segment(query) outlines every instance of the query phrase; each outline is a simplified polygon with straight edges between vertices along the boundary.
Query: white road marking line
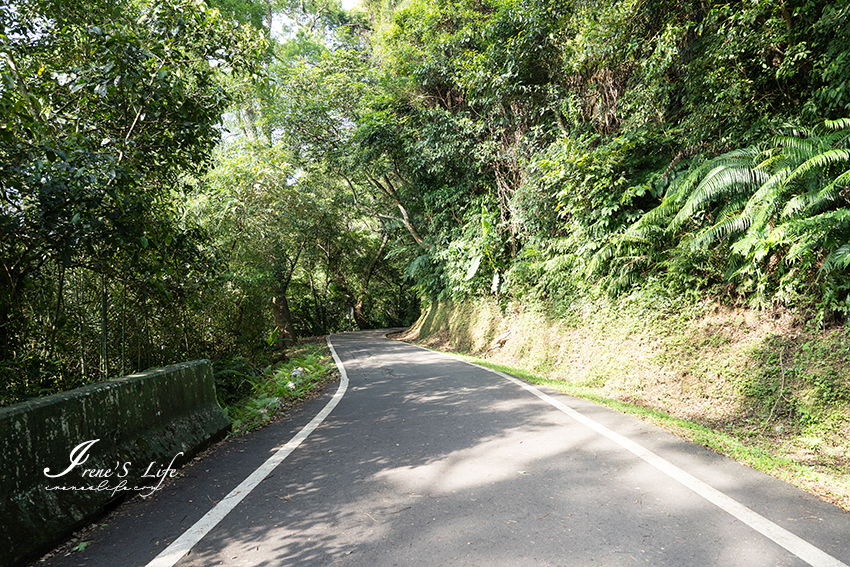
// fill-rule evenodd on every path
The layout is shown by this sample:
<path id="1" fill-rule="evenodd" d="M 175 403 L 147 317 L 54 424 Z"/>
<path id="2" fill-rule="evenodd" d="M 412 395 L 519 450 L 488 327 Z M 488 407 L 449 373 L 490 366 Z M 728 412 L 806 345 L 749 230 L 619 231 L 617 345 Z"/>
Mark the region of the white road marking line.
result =
<path id="1" fill-rule="evenodd" d="M 145 567 L 172 567 L 205 536 L 287 457 L 321 424 L 338 404 L 345 393 L 349 383 L 347 374 L 328 336 L 327 343 L 341 376 L 339 389 L 318 415 L 317 415 L 290 440 L 225 497 L 219 503 L 150 562 Z"/>
<path id="2" fill-rule="evenodd" d="M 533 386 L 505 373 L 463 360 L 446 353 L 418 347 L 436 354 L 441 354 L 450 358 L 495 374 L 523 388 L 572 418 L 614 442 L 699 495 L 705 499 L 776 543 L 813 567 L 847 567 L 849 566 L 776 524 L 640 445 L 569 407 Z"/>

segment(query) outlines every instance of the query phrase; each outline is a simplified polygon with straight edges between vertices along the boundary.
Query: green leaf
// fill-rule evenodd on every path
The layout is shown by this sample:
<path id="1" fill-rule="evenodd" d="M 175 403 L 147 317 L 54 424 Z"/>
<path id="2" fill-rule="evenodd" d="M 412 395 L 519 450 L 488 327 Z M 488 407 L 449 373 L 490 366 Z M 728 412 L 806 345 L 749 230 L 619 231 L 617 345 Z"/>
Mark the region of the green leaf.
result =
<path id="1" fill-rule="evenodd" d="M 80 542 L 72 548 L 73 553 L 74 552 L 81 552 L 85 550 L 93 541 L 89 540 L 91 541 L 84 541 Z"/>
<path id="2" fill-rule="evenodd" d="M 275 327 L 267 338 L 266 341 L 267 346 L 271 347 L 275 345 L 278 341 L 280 328 L 279 327 Z"/>
<path id="3" fill-rule="evenodd" d="M 466 274 L 466 281 L 471 280 L 476 274 L 479 268 L 483 255 L 478 253 L 471 261 Z"/>

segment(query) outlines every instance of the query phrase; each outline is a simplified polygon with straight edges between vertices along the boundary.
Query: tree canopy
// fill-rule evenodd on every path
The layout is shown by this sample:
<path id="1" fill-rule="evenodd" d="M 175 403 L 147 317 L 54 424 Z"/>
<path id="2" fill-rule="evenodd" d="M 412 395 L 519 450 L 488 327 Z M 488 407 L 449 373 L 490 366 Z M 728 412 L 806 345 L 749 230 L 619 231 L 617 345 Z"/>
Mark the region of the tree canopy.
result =
<path id="1" fill-rule="evenodd" d="M 182 356 L 243 356 L 270 361 L 300 335 L 410 323 L 421 301 L 475 298 L 567 304 L 579 295 L 659 285 L 670 292 L 705 294 L 738 304 L 804 306 L 822 321 L 844 321 L 850 311 L 850 220 L 847 215 L 850 148 L 850 6 L 827 0 L 758 0 L 706 2 L 691 0 L 447 0 L 367 1 L 347 12 L 336 0 L 280 1 L 124 0 L 92 3 L 26 0 L 0 8 L 0 110 L 0 260 L 0 337 L 8 400 L 70 382 Z"/>

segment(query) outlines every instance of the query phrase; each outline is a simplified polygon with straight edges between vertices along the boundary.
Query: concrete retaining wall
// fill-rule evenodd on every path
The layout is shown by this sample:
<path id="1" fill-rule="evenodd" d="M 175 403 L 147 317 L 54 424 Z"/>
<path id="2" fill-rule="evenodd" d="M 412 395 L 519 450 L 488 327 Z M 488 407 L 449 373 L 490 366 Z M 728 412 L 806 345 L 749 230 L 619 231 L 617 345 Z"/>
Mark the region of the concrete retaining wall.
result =
<path id="1" fill-rule="evenodd" d="M 210 361 L 194 361 L 116 379 L 0 409 L 0 567 L 20 565 L 46 551 L 103 513 L 106 508 L 125 498 L 152 493 L 164 476 L 174 476 L 173 469 L 213 442 L 225 436 L 231 425 L 216 400 Z"/>

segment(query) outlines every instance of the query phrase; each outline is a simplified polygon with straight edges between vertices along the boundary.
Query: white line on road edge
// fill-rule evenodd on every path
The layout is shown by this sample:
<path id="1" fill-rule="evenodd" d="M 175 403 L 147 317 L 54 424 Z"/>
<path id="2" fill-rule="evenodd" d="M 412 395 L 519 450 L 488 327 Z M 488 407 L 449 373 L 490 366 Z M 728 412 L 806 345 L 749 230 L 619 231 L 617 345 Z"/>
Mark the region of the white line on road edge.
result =
<path id="1" fill-rule="evenodd" d="M 849 566 L 776 524 L 640 445 L 576 411 L 533 386 L 510 375 L 437 351 L 425 349 L 439 354 L 443 354 L 453 359 L 496 374 L 523 388 L 572 418 L 611 440 L 712 503 L 814 567 L 847 567 Z"/>
<path id="2" fill-rule="evenodd" d="M 341 375 L 340 385 L 337 391 L 321 412 L 317 415 L 297 434 L 266 461 L 204 516 L 150 562 L 145 567 L 172 567 L 187 553 L 253 490 L 261 482 L 309 436 L 326 418 L 341 400 L 348 386 L 348 376 L 328 336 L 327 341 L 328 346 Z"/>

